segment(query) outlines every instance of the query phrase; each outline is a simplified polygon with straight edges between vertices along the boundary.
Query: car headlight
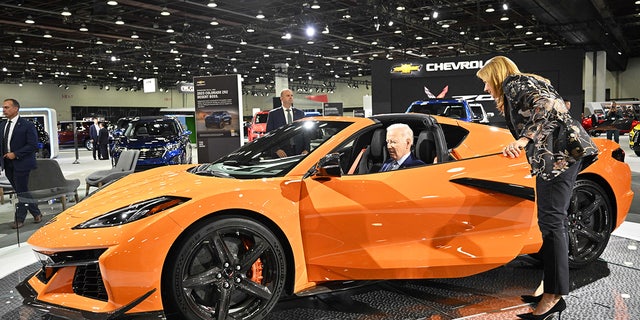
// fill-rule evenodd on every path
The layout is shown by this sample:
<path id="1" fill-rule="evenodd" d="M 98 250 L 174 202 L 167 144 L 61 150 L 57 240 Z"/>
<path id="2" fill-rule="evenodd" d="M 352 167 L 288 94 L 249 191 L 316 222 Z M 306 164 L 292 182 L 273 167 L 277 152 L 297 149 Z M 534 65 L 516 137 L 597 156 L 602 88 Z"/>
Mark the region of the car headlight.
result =
<path id="1" fill-rule="evenodd" d="M 73 229 L 83 229 L 109 227 L 121 225 L 135 221 L 155 214 L 188 201 L 190 199 L 184 198 L 163 196 L 132 204 L 126 207 L 120 208 L 82 223 L 74 227 Z"/>

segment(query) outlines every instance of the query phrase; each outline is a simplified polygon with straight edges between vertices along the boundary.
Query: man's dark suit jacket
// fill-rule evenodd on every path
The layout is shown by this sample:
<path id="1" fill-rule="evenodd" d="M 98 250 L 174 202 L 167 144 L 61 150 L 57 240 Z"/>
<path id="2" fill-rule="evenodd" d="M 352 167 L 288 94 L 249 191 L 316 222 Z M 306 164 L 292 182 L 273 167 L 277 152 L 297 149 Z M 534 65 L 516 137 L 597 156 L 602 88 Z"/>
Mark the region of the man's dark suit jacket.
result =
<path id="1" fill-rule="evenodd" d="M 91 124 L 89 130 L 90 131 L 89 134 L 91 139 L 95 141 L 93 142 L 97 142 L 98 140 L 99 135 L 98 128 L 96 128 L 95 124 Z"/>
<path id="2" fill-rule="evenodd" d="M 411 167 L 421 165 L 425 165 L 425 164 L 422 160 L 415 158 L 413 154 L 410 154 L 405 161 L 397 168 L 399 169 Z M 384 167 L 385 169 L 388 163 L 389 164 L 390 164 L 395 160 L 391 158 L 386 161 L 385 162 L 382 166 L 380 170 L 381 173 Z"/>
<path id="3" fill-rule="evenodd" d="M 285 113 L 282 106 L 281 107 L 271 110 L 268 115 L 267 123 L 266 128 L 266 132 L 269 132 L 278 128 L 285 125 L 286 123 Z M 294 121 L 306 117 L 303 111 L 299 109 L 292 107 L 292 115 Z"/>
<path id="4" fill-rule="evenodd" d="M 38 138 L 35 126 L 32 122 L 22 117 L 19 117 L 13 131 L 10 142 L 10 148 L 17 158 L 13 160 L 14 170 L 17 171 L 28 171 L 36 168 L 36 160 L 35 153 L 37 149 Z M 8 121 L 5 118 L 0 124 L 0 128 L 3 134 L 0 134 L 0 143 L 4 137 L 4 131 Z M 1 155 L 7 154 L 7 150 L 1 150 Z M 4 158 L 2 158 L 2 166 L 4 170 Z M 3 143 L 0 144 L 0 149 L 3 149 Z"/>

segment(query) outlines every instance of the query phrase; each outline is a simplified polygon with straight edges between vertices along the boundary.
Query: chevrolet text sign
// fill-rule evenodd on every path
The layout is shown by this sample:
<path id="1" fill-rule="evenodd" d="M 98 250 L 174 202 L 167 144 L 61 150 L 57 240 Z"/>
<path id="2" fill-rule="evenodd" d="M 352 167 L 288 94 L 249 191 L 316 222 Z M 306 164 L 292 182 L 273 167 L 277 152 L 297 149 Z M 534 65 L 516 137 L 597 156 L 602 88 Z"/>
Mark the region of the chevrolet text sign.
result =
<path id="1" fill-rule="evenodd" d="M 393 76 L 423 76 L 430 72 L 446 72 L 453 71 L 476 70 L 482 68 L 486 62 L 481 60 L 472 60 L 468 61 L 445 62 L 417 63 L 402 63 L 397 65 L 393 65 L 390 72 Z"/>
<path id="2" fill-rule="evenodd" d="M 451 62 L 433 63 L 429 63 L 425 64 L 425 70 L 429 72 L 440 71 L 468 70 L 479 69 L 484 66 L 484 62 L 480 60 L 473 61 L 467 61 Z"/>

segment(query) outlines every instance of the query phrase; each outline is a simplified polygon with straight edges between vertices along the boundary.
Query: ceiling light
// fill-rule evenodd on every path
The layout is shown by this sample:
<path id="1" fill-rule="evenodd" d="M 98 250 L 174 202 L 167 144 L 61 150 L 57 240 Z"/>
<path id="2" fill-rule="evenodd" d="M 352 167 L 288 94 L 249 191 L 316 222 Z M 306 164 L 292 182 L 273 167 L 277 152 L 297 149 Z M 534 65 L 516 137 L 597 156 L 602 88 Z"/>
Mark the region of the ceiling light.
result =
<path id="1" fill-rule="evenodd" d="M 160 13 L 163 16 L 169 16 L 171 14 L 167 9 L 165 6 Z"/>
<path id="2" fill-rule="evenodd" d="M 168 26 L 167 30 L 165 31 L 168 33 L 173 33 L 174 31 L 171 26 Z"/>
<path id="3" fill-rule="evenodd" d="M 352 40 L 355 38 L 350 34 L 345 38 L 348 40 Z"/>
<path id="4" fill-rule="evenodd" d="M 247 43 L 245 40 L 241 39 L 240 44 L 242 45 L 246 45 Z"/>
<path id="5" fill-rule="evenodd" d="M 255 32 L 255 31 L 254 27 L 250 26 L 248 26 L 246 30 L 247 32 L 251 33 Z"/>
<path id="6" fill-rule="evenodd" d="M 52 35 L 48 32 L 50 31 L 45 31 L 45 34 L 42 36 L 45 38 L 52 38 Z"/>
<path id="7" fill-rule="evenodd" d="M 495 10 L 490 4 L 485 11 L 485 12 L 490 13 L 495 11 Z"/>
<path id="8" fill-rule="evenodd" d="M 135 32 L 136 31 L 134 31 L 131 36 L 131 38 L 136 39 L 140 38 L 139 37 Z"/>
<path id="9" fill-rule="evenodd" d="M 287 32 L 285 33 L 280 37 L 283 39 L 287 39 L 287 40 L 292 38 L 292 37 L 291 33 Z"/>
<path id="10" fill-rule="evenodd" d="M 312 6 L 311 4 L 311 9 L 320 9 L 320 5 L 318 4 L 317 0 L 314 0 Z"/>
<path id="11" fill-rule="evenodd" d="M 328 25 L 327 27 L 326 25 L 322 32 L 322 34 L 328 34 L 330 33 Z"/>
<path id="12" fill-rule="evenodd" d="M 113 6 L 119 5 L 118 4 L 118 2 L 116 1 L 110 0 L 112 1 L 107 1 L 107 4 Z"/>
<path id="13" fill-rule="evenodd" d="M 103 42 L 98 38 L 95 43 L 99 45 L 103 44 Z"/>
<path id="14" fill-rule="evenodd" d="M 217 3 L 214 1 L 209 1 L 209 3 L 207 5 L 208 7 L 213 8 L 217 7 Z"/>
<path id="15" fill-rule="evenodd" d="M 506 10 L 504 11 L 508 10 L 508 6 L 506 2 L 502 5 L 503 10 Z"/>
<path id="16" fill-rule="evenodd" d="M 64 7 L 63 12 L 62 10 L 61 15 L 66 16 L 71 16 L 72 14 L 68 9 L 67 7 Z"/>
<path id="17" fill-rule="evenodd" d="M 215 25 L 213 26 L 219 25 L 219 23 L 215 17 L 213 18 L 212 19 L 210 23 L 210 25 Z"/>
<path id="18" fill-rule="evenodd" d="M 523 27 L 523 25 L 519 24 L 518 24 L 514 27 L 517 29 L 522 29 Z"/>
<path id="19" fill-rule="evenodd" d="M 14 42 L 17 44 L 22 44 L 23 42 L 18 36 Z"/>
<path id="20" fill-rule="evenodd" d="M 121 17 L 117 17 L 116 22 L 115 20 L 115 24 L 119 25 L 123 25 L 125 24 L 123 20 L 122 21 Z"/>
<path id="21" fill-rule="evenodd" d="M 315 35 L 316 31 L 314 27 L 312 26 L 308 26 L 306 29 L 306 35 L 309 37 L 313 37 Z"/>
<path id="22" fill-rule="evenodd" d="M 261 12 L 263 11 L 259 10 L 256 16 L 256 18 L 260 19 L 264 19 L 265 17 L 265 15 Z"/>
<path id="23" fill-rule="evenodd" d="M 440 14 L 436 11 L 434 11 L 432 15 L 432 16 L 435 20 L 438 16 Z"/>
<path id="24" fill-rule="evenodd" d="M 88 30 L 88 29 L 85 24 L 82 24 L 79 29 L 79 31 L 83 32 L 87 32 Z"/>
<path id="25" fill-rule="evenodd" d="M 510 18 L 505 15 L 504 15 L 499 19 L 502 21 L 508 21 L 509 19 Z"/>
<path id="26" fill-rule="evenodd" d="M 30 15 L 29 15 L 25 21 L 25 23 L 30 24 L 34 24 L 35 22 Z"/>

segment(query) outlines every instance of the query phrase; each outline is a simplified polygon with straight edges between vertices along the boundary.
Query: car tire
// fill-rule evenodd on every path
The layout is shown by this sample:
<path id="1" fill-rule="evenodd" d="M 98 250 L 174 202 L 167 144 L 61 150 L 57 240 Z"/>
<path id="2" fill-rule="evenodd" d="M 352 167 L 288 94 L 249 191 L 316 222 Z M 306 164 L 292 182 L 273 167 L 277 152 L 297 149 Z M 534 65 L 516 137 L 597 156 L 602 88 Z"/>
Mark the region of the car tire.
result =
<path id="1" fill-rule="evenodd" d="M 271 230 L 256 221 L 241 217 L 233 216 L 219 219 L 208 219 L 183 234 L 187 235 L 176 243 L 167 259 L 163 272 L 162 296 L 164 305 L 169 318 L 182 319 L 262 319 L 272 309 L 284 290 L 286 275 L 286 263 L 284 248 Z"/>
<path id="2" fill-rule="evenodd" d="M 92 151 L 93 149 L 93 142 L 89 139 L 88 139 L 84 141 L 84 145 L 85 147 L 88 151 Z"/>
<path id="3" fill-rule="evenodd" d="M 613 229 L 613 208 L 609 199 L 608 195 L 601 186 L 591 180 L 579 179 L 575 183 L 568 213 L 569 264 L 571 268 L 582 268 L 598 259 L 606 247 Z"/>

